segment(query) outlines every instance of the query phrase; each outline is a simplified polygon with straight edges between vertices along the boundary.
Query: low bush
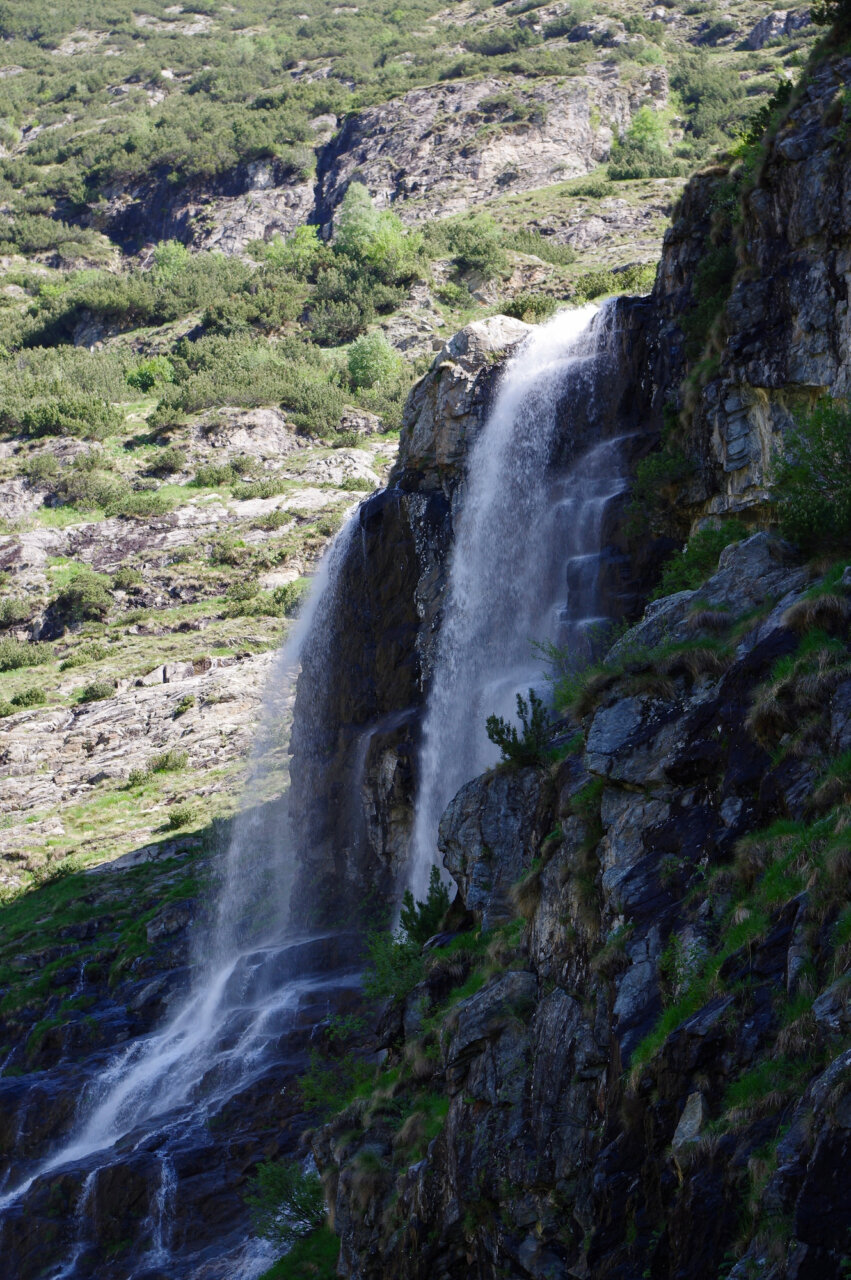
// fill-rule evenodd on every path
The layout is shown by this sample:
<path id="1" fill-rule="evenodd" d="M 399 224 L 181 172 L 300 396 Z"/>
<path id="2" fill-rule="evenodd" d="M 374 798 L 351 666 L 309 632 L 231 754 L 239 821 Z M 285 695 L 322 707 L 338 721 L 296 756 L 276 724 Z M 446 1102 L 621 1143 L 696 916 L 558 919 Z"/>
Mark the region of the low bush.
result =
<path id="1" fill-rule="evenodd" d="M 151 774 L 180 771 L 185 768 L 188 762 L 188 753 L 175 749 L 169 749 L 152 757 L 149 763 L 148 768 Z"/>
<path id="2" fill-rule="evenodd" d="M 126 380 L 129 386 L 147 392 L 164 383 L 168 383 L 174 381 L 174 365 L 166 356 L 157 355 L 140 361 L 133 370 L 128 373 Z"/>
<path id="3" fill-rule="evenodd" d="M 550 318 L 555 312 L 558 306 L 556 299 L 549 295 L 533 292 L 520 292 L 507 302 L 503 304 L 502 309 L 505 314 L 530 323 L 536 323 Z"/>
<path id="4" fill-rule="evenodd" d="M 41 705 L 46 702 L 46 695 L 42 689 L 33 687 L 15 694 L 10 700 L 0 702 L 0 716 L 4 717 L 13 714 L 19 710 Z"/>
<path id="5" fill-rule="evenodd" d="M 114 603 L 109 591 L 110 579 L 105 575 L 89 570 L 82 570 L 74 574 L 67 586 L 54 597 L 52 605 L 58 617 L 66 624 L 87 621 L 104 621 Z"/>
<path id="6" fill-rule="evenodd" d="M 19 641 L 10 637 L 0 638 L 0 671 L 6 671 L 40 665 L 52 659 L 54 655 L 51 646 L 44 643 L 39 643 Z"/>
<path id="7" fill-rule="evenodd" d="M 285 1256 L 263 1275 L 259 1280 L 313 1280 L 336 1280 L 340 1245 L 340 1239 L 329 1226 L 323 1226 L 294 1242 Z"/>
<path id="8" fill-rule="evenodd" d="M 0 600 L 0 628 L 6 628 L 19 625 L 27 620 L 33 611 L 33 605 L 23 597 L 8 597 Z"/>
<path id="9" fill-rule="evenodd" d="M 596 269 L 579 276 L 574 283 L 575 300 L 591 300 L 605 295 L 616 294 L 637 294 L 649 292 L 652 288 L 655 279 L 656 269 L 655 264 L 632 264 L 626 268 L 619 270 Z"/>
<path id="10" fill-rule="evenodd" d="M 424 901 L 415 901 L 411 890 L 405 891 L 399 928 L 394 933 L 378 930 L 370 932 L 367 945 L 369 960 L 364 977 L 364 990 L 370 998 L 404 998 L 422 979 L 424 968 L 421 945 L 437 931 L 449 905 L 448 887 L 442 883 L 437 867 L 432 867 L 427 894 Z"/>
<path id="11" fill-rule="evenodd" d="M 739 520 L 728 520 L 716 527 L 703 529 L 693 535 L 681 552 L 675 554 L 664 566 L 661 581 L 653 593 L 654 599 L 680 591 L 696 589 L 717 567 L 719 555 L 732 542 L 740 541 L 748 535 L 748 529 Z"/>
<path id="12" fill-rule="evenodd" d="M 173 474 L 182 470 L 186 464 L 186 456 L 185 451 L 176 446 L 167 446 L 159 451 L 154 457 L 147 468 L 149 474 L 156 476 L 161 476 Z"/>
<path id="13" fill-rule="evenodd" d="M 389 382 L 397 378 L 401 367 L 401 358 L 381 332 L 374 331 L 357 338 L 350 347 L 347 358 L 347 365 L 350 382 L 355 389 L 372 388 L 377 384 Z"/>
<path id="14" fill-rule="evenodd" d="M 98 679 L 85 686 L 81 691 L 79 695 L 79 702 L 86 703 L 105 699 L 112 696 L 115 692 L 115 687 L 113 681 L 106 679 Z"/>
<path id="15" fill-rule="evenodd" d="M 806 552 L 845 550 L 851 543 L 851 412 L 843 402 L 823 398 L 809 414 L 799 417 L 785 441 L 785 454 L 776 461 L 774 469 L 773 490 L 782 533 Z"/>
<path id="16" fill-rule="evenodd" d="M 166 828 L 170 831 L 176 831 L 192 823 L 196 816 L 196 812 L 194 808 L 191 804 L 179 804 L 174 806 L 169 810 L 166 822 Z"/>
<path id="17" fill-rule="evenodd" d="M 112 581 L 112 585 L 114 589 L 127 592 L 143 582 L 141 573 L 129 566 L 122 566 L 113 576 Z"/>

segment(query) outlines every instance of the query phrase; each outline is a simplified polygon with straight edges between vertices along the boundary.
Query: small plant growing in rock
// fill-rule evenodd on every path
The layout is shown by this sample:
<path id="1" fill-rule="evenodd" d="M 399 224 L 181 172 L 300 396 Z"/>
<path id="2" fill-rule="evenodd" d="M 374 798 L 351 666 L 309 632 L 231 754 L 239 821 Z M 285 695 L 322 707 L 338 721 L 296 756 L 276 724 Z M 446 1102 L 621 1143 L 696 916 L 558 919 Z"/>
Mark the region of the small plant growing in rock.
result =
<path id="1" fill-rule="evenodd" d="M 57 594 L 53 602 L 54 609 L 64 622 L 101 621 L 105 619 L 112 607 L 113 601 L 109 591 L 110 581 L 105 575 L 86 569 L 75 574 L 65 588 Z"/>
<path id="2" fill-rule="evenodd" d="M 500 716 L 490 715 L 486 722 L 486 730 L 489 740 L 500 749 L 502 762 L 521 767 L 541 764 L 545 762 L 550 735 L 550 721 L 542 699 L 530 688 L 528 703 L 521 694 L 517 693 L 517 710 L 522 732 L 518 732 L 517 727 Z"/>
<path id="3" fill-rule="evenodd" d="M 194 707 L 196 703 L 196 697 L 190 694 L 183 697 L 176 707 L 173 713 L 173 718 L 176 719 L 181 717 Z"/>
<path id="4" fill-rule="evenodd" d="M 151 774 L 158 773 L 179 771 L 186 767 L 188 760 L 188 752 L 171 749 L 154 756 L 149 762 L 148 769 Z"/>
<path id="5" fill-rule="evenodd" d="M 136 570 L 129 566 L 122 566 L 113 576 L 112 583 L 113 589 L 127 592 L 132 590 L 135 587 L 142 584 L 142 575 Z"/>
<path id="6" fill-rule="evenodd" d="M 320 1227 L 325 1220 L 326 1211 L 321 1180 L 318 1174 L 303 1171 L 296 1161 L 267 1161 L 258 1165 L 252 1193 L 246 1197 L 254 1227 L 258 1235 L 285 1246 L 291 1246 Z"/>

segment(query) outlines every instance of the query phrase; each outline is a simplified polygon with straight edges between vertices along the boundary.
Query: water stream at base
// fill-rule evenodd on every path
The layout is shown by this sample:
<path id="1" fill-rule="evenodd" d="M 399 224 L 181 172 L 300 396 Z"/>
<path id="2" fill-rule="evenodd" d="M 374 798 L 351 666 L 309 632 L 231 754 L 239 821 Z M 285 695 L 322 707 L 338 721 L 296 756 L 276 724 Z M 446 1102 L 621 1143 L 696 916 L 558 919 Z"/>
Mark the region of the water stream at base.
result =
<path id="1" fill-rule="evenodd" d="M 600 597 L 606 510 L 627 486 L 620 439 L 603 439 L 593 445 L 559 476 L 550 465 L 558 441 L 570 433 L 570 400 L 581 396 L 586 416 L 593 424 L 595 389 L 611 355 L 615 308 L 610 306 L 559 312 L 550 322 L 535 329 L 507 363 L 493 408 L 469 456 L 466 486 L 452 554 L 443 623 L 424 721 L 408 881 L 416 897 L 425 895 L 431 867 L 437 863 L 437 833 L 440 816 L 461 786 L 498 760 L 498 749 L 486 738 L 485 721 L 492 712 L 516 721 L 516 695 L 541 682 L 541 660 L 536 660 L 531 641 L 556 643 L 580 659 L 593 641 L 593 629 L 607 621 Z"/>
<path id="2" fill-rule="evenodd" d="M 120 1049 L 83 1090 L 72 1135 L 0 1199 L 0 1213 L 21 1213 L 29 1189 L 43 1180 L 77 1169 L 75 1233 L 62 1264 L 42 1272 L 46 1280 L 88 1280 L 93 1277 L 91 1204 L 99 1195 L 99 1182 L 134 1160 L 149 1171 L 143 1247 L 123 1279 L 252 1280 L 271 1260 L 262 1243 L 231 1240 L 186 1253 L 184 1166 L 218 1159 L 214 1121 L 252 1092 L 273 1096 L 293 1066 L 291 1035 L 323 1017 L 334 994 L 358 986 L 352 940 L 340 935 L 285 937 L 293 859 L 285 806 L 252 804 L 263 791 L 264 758 L 279 750 L 306 636 L 322 637 L 337 600 L 338 579 L 358 523 L 354 519 L 338 537 L 317 576 L 308 603 L 276 663 L 258 733 L 245 804 L 227 853 L 215 913 L 199 954 L 192 990 L 164 1027 Z M 562 314 L 534 331 L 508 364 L 492 413 L 471 453 L 436 666 L 426 713 L 412 857 L 412 885 L 421 895 L 436 854 L 435 837 L 439 814 L 460 785 L 492 761 L 495 754 L 483 731 L 487 713 L 512 714 L 515 693 L 540 677 L 528 640 L 549 638 L 579 650 L 601 609 L 598 589 L 607 506 L 626 486 L 618 441 L 600 440 L 568 469 L 549 466 L 572 390 L 589 402 L 607 354 L 608 315 L 586 309 Z M 361 774 L 369 736 L 354 746 Z"/>

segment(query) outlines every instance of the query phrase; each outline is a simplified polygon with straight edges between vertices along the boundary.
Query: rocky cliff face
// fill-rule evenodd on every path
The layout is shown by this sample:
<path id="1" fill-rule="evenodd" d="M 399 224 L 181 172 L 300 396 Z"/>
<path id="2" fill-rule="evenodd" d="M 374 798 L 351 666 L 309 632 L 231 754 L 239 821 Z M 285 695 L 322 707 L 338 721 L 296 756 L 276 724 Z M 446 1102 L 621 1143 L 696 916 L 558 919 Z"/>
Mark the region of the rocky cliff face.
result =
<path id="1" fill-rule="evenodd" d="M 683 311 L 702 293 L 712 292 L 712 273 L 720 269 L 726 236 L 736 257 L 726 270 L 728 285 L 704 355 L 701 392 L 689 420 L 688 447 L 699 473 L 695 510 L 704 513 L 732 512 L 764 502 L 771 458 L 790 423 L 792 411 L 807 406 L 823 393 L 846 397 L 849 389 L 848 294 L 849 247 L 847 109 L 844 95 L 851 65 L 846 58 L 823 63 L 806 81 L 759 162 L 757 180 L 743 179 L 739 218 L 732 230 L 724 230 L 723 205 L 735 205 L 738 193 L 726 172 L 697 179 L 683 202 L 680 217 L 667 236 L 657 291 L 670 312 Z"/>
<path id="2" fill-rule="evenodd" d="M 667 1277 L 841 1277 L 849 1265 L 849 1091 L 847 766 L 851 635 L 848 572 L 817 573 L 776 537 L 762 531 L 728 548 L 703 586 L 655 601 L 598 668 L 577 681 L 570 700 L 576 735 L 558 764 L 518 770 L 502 767 L 465 785 L 442 817 L 439 852 L 459 891 L 446 933 L 428 944 L 421 982 L 387 1012 L 381 1029 L 389 1057 L 371 1098 L 362 1098 L 312 1137 L 342 1243 L 340 1274 L 352 1277 Z M 760 507 L 769 460 L 794 407 L 823 391 L 846 393 L 849 217 L 843 61 L 817 71 L 774 138 L 756 181 L 743 192 L 738 265 L 713 339 L 721 349 L 683 395 L 678 383 L 690 359 L 688 317 L 700 295 L 727 175 L 712 172 L 693 181 L 670 236 L 652 300 L 634 307 L 624 371 L 634 422 L 652 430 L 663 400 L 689 412 L 688 450 L 697 472 L 680 495 L 693 515 Z M 381 582 L 399 530 L 395 513 L 416 494 L 439 495 L 441 519 L 418 526 L 410 575 L 401 580 L 406 673 L 402 703 L 382 702 L 383 716 L 406 708 L 405 751 L 385 740 L 381 769 L 362 775 L 367 804 L 384 813 L 382 783 L 405 757 L 406 783 L 394 793 L 395 831 L 404 835 L 415 705 L 427 678 L 426 639 L 439 621 L 440 574 L 462 490 L 457 473 L 470 420 L 470 384 L 484 407 L 491 373 L 465 382 L 460 414 L 449 392 L 461 350 L 441 360 L 413 396 L 392 489 L 365 506 L 361 525 L 389 509 L 388 541 L 376 523 L 363 565 Z M 400 845 L 388 857 L 377 842 L 357 867 L 380 867 L 386 885 Z M 325 741 L 347 733 L 339 705 L 331 705 Z M 429 608 L 417 606 L 428 580 Z"/>
<path id="3" fill-rule="evenodd" d="M 295 897 L 300 920 L 309 900 L 338 905 L 341 898 L 369 906 L 373 894 L 389 893 L 407 859 L 422 706 L 430 684 L 454 523 L 463 504 L 466 456 L 486 416 L 506 354 L 522 340 L 529 327 L 503 316 L 469 325 L 449 342 L 409 397 L 398 457 L 386 490 L 363 503 L 348 550 L 329 633 L 318 636 L 306 658 L 297 693 L 292 769 L 305 891 Z M 650 309 L 638 299 L 624 299 L 598 320 L 603 334 L 605 377 L 591 383 L 583 399 L 566 401 L 560 407 L 561 429 L 551 462 L 554 475 L 566 472 L 584 449 L 601 438 L 625 435 L 631 456 L 638 458 L 658 441 L 664 390 L 673 375 Z M 609 534 L 614 617 L 632 612 L 658 558 L 659 544 L 650 544 L 629 562 L 620 509 Z M 352 674 L 343 682 L 327 681 L 329 660 Z"/>

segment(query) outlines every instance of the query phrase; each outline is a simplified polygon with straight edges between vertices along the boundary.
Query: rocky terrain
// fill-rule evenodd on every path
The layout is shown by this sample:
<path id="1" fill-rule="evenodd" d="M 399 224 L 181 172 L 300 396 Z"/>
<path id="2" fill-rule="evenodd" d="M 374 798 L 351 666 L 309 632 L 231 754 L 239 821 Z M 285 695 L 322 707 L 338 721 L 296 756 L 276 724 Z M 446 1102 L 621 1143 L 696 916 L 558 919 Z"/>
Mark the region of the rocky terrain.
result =
<path id="1" fill-rule="evenodd" d="M 734 539 L 688 589 L 659 595 L 599 663 L 557 685 L 565 713 L 548 762 L 522 769 L 507 762 L 465 786 L 443 815 L 438 845 L 458 892 L 441 934 L 429 941 L 418 966 L 398 978 L 377 1033 L 388 1052 L 372 1087 L 311 1136 L 342 1244 L 339 1274 L 354 1276 L 842 1276 L 848 1267 L 848 1198 L 839 1171 L 848 1149 L 847 888 L 847 690 L 849 574 L 845 559 L 809 563 L 790 545 L 765 530 L 771 461 L 793 411 L 823 391 L 844 395 L 846 279 L 826 266 L 847 253 L 845 115 L 846 62 L 835 57 L 817 68 L 772 134 L 754 181 L 720 169 L 695 179 L 667 238 L 651 306 L 635 313 L 630 343 L 662 344 L 667 360 L 654 366 L 642 349 L 642 394 L 680 403 L 680 424 L 656 420 L 666 450 L 683 447 L 676 472 L 659 478 L 676 492 L 675 518 L 699 532 L 708 514 L 738 512 L 750 525 L 726 526 Z M 430 590 L 428 610 L 409 615 L 409 685 L 374 683 L 382 717 L 369 730 L 381 747 L 365 788 L 370 814 L 366 841 L 348 855 L 350 876 L 395 875 L 410 779 L 418 687 L 424 687 L 441 587 L 439 568 L 452 519 L 455 463 L 482 419 L 490 371 L 463 365 L 487 344 L 475 326 L 460 336 L 411 400 L 393 490 L 365 505 L 362 521 L 378 542 L 366 563 L 380 571 L 383 523 L 391 545 L 407 506 L 421 532 L 407 573 L 412 604 Z M 723 248 L 733 222 L 731 266 L 698 329 L 690 323 L 706 261 Z M 645 519 L 658 526 L 669 515 L 663 490 Z M 400 693 L 407 723 L 382 730 Z M 718 191 L 740 200 L 741 220 L 731 219 Z M 653 412 L 634 400 L 627 403 L 652 432 Z M 444 505 L 429 521 L 421 488 Z M 352 714 L 343 700 L 328 712 L 337 724 Z M 626 421 L 615 397 L 611 430 Z"/>

